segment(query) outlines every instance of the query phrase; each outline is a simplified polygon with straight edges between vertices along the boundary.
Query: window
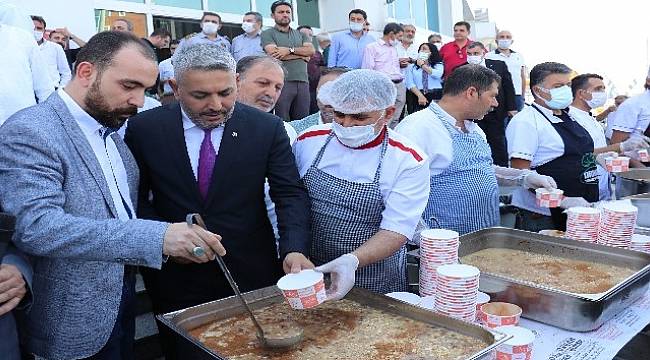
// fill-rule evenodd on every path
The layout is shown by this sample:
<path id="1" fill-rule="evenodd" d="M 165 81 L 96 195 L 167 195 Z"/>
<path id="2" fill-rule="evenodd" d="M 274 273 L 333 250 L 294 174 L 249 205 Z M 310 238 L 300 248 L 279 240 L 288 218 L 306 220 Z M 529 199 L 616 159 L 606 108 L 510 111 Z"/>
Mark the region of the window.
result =
<path id="1" fill-rule="evenodd" d="M 411 0 L 412 12 L 414 19 L 415 25 L 422 28 L 427 28 L 427 14 L 425 0 Z"/>
<path id="2" fill-rule="evenodd" d="M 262 14 L 263 17 L 271 18 L 271 4 L 277 0 L 256 0 L 256 11 Z"/>
<path id="3" fill-rule="evenodd" d="M 428 19 L 427 23 L 428 25 L 428 29 L 439 33 L 439 27 L 438 4 L 438 0 L 427 0 L 427 15 Z"/>
<path id="4" fill-rule="evenodd" d="M 134 33 L 140 37 L 146 37 L 148 34 L 146 22 L 146 15 L 144 14 L 99 9 L 95 9 L 96 30 L 98 32 L 110 30 L 112 22 L 117 18 L 123 17 L 126 18 L 132 22 L 134 26 Z"/>
<path id="5" fill-rule="evenodd" d="M 394 2 L 395 12 L 395 18 L 399 21 L 410 21 L 411 17 L 410 0 L 397 0 Z"/>
<path id="6" fill-rule="evenodd" d="M 320 28 L 319 9 L 318 0 L 309 1 L 303 0 L 298 0 L 297 3 L 298 21 L 300 25 L 308 25 L 312 27 Z"/>
<path id="7" fill-rule="evenodd" d="M 173 7 L 202 10 L 202 0 L 152 0 L 157 5 L 169 6 Z M 219 1 L 222 2 L 222 0 Z"/>
<path id="8" fill-rule="evenodd" d="M 208 5 L 208 10 L 220 13 L 221 12 L 239 14 L 243 14 L 247 12 L 251 11 L 251 5 L 250 1 L 246 0 L 229 1 L 225 0 L 209 0 Z"/>

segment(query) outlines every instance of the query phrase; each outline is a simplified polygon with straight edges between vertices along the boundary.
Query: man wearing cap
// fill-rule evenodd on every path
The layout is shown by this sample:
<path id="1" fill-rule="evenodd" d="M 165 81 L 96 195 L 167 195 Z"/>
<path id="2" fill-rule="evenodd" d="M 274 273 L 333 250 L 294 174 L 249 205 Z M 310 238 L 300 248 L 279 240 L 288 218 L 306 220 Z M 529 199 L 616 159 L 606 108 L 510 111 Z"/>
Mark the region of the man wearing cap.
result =
<path id="1" fill-rule="evenodd" d="M 445 82 L 442 99 L 437 103 L 432 103 L 428 108 L 407 116 L 395 130 L 413 140 L 430 158 L 430 197 L 422 218 L 429 227 L 453 230 L 463 234 L 499 225 L 499 193 L 498 184 L 509 185 L 519 184 L 527 188 L 556 188 L 555 182 L 551 177 L 539 175 L 533 171 L 500 167 L 493 164 L 490 149 L 484 133 L 474 121 L 467 119 L 481 119 L 494 107 L 498 105 L 496 98 L 501 78 L 492 70 L 477 64 L 469 64 L 456 68 Z"/>
<path id="2" fill-rule="evenodd" d="M 419 149 L 403 136 L 386 127 L 396 110 L 394 104 L 397 90 L 388 75 L 372 70 L 355 70 L 343 74 L 336 80 L 321 88 L 318 97 L 321 102 L 330 105 L 334 111 L 333 123 L 314 126 L 299 136 L 293 148 L 301 178 L 307 189 L 311 200 L 312 245 L 310 255 L 318 270 L 332 275 L 332 285 L 328 291 L 328 299 L 340 299 L 355 285 L 380 293 L 407 290 L 405 252 L 405 242 L 413 236 L 428 197 L 428 160 Z"/>

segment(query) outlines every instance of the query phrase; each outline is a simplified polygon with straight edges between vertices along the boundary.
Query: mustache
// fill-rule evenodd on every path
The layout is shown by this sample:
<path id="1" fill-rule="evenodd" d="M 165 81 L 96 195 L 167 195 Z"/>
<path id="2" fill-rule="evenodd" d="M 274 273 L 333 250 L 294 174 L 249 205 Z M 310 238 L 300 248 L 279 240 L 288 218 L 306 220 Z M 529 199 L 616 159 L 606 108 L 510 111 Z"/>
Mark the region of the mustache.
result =
<path id="1" fill-rule="evenodd" d="M 211 110 L 199 113 L 200 116 L 208 116 L 212 117 L 215 116 L 224 115 L 228 114 L 229 111 L 224 109 L 223 110 L 213 111 L 211 111 Z"/>
<path id="2" fill-rule="evenodd" d="M 262 95 L 257 98 L 257 100 L 259 100 L 273 104 L 275 103 L 274 99 L 270 96 L 266 95 Z"/>

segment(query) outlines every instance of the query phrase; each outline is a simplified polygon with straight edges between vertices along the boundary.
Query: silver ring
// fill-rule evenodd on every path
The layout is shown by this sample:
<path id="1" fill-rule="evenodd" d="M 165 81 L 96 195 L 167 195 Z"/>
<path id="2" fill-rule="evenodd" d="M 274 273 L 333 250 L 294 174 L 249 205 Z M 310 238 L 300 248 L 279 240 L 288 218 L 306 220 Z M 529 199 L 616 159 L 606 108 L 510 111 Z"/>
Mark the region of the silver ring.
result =
<path id="1" fill-rule="evenodd" d="M 202 247 L 198 246 L 195 246 L 192 250 L 192 254 L 197 257 L 201 257 L 201 256 L 205 255 L 205 251 Z"/>

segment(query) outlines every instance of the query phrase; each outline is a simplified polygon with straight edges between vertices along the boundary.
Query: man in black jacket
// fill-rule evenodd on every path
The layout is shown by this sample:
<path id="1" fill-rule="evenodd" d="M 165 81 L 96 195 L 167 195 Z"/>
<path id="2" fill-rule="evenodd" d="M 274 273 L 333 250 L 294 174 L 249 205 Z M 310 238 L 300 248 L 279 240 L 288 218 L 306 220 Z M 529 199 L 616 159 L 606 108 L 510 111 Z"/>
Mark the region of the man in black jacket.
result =
<path id="1" fill-rule="evenodd" d="M 476 122 L 484 132 L 491 149 L 494 164 L 499 166 L 508 167 L 508 158 L 505 133 L 505 121 L 509 116 L 513 116 L 516 112 L 515 93 L 512 78 L 505 62 L 497 60 L 485 59 L 486 50 L 483 44 L 479 42 L 474 42 L 467 47 L 468 63 L 478 64 L 486 67 L 496 72 L 501 78 L 497 100 L 499 105 L 486 115 L 482 121 Z"/>
<path id="2" fill-rule="evenodd" d="M 140 179 L 138 216 L 147 219 L 175 219 L 182 222 L 188 213 L 200 213 L 208 228 L 222 236 L 222 243 L 228 252 L 224 258 L 241 291 L 248 291 L 275 284 L 284 272 L 295 272 L 314 266 L 305 256 L 310 248 L 310 199 L 301 182 L 285 129 L 280 118 L 236 102 L 237 91 L 234 60 L 227 50 L 207 44 L 198 44 L 178 49 L 174 56 L 174 79 L 170 80 L 177 102 L 144 112 L 129 120 L 125 138 L 140 167 Z M 173 311 L 233 295 L 216 262 L 201 264 L 182 264 L 172 257 L 157 271 L 142 271 L 156 314 Z M 278 248 L 266 210 L 264 198 L 264 179 L 268 179 L 271 197 L 276 206 L 280 239 Z M 166 359 L 178 358 L 172 343 L 163 329 L 162 334 Z"/>

